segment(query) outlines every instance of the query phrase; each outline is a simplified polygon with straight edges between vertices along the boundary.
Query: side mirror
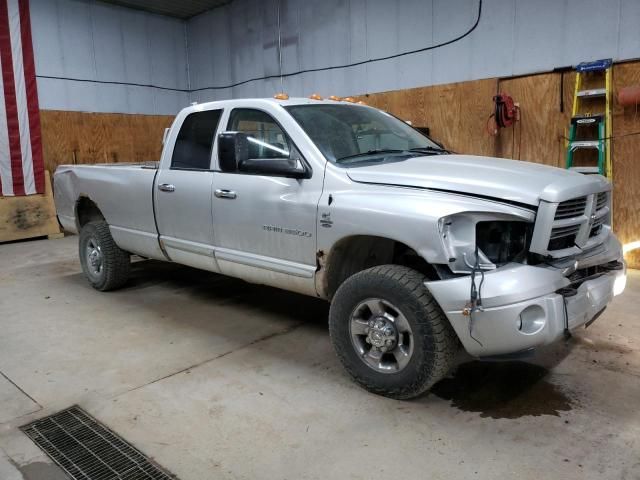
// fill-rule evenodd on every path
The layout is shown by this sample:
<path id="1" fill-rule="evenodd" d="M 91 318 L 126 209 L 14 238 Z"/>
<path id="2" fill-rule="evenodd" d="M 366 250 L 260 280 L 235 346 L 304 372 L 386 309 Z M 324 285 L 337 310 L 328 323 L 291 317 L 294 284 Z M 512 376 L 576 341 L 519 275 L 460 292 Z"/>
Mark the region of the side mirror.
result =
<path id="1" fill-rule="evenodd" d="M 310 178 L 311 172 L 299 158 L 265 158 L 253 159 L 249 158 L 249 141 L 257 142 L 254 138 L 249 139 L 247 135 L 241 132 L 230 132 L 221 132 L 218 137 L 218 158 L 220 169 L 224 172 L 240 172 L 263 175 L 281 176 L 300 179 L 305 178 Z"/>
<path id="2" fill-rule="evenodd" d="M 218 137 L 218 157 L 220 169 L 224 172 L 235 172 L 239 170 L 239 165 L 248 159 L 248 142 L 246 134 L 239 132 L 221 132 Z"/>

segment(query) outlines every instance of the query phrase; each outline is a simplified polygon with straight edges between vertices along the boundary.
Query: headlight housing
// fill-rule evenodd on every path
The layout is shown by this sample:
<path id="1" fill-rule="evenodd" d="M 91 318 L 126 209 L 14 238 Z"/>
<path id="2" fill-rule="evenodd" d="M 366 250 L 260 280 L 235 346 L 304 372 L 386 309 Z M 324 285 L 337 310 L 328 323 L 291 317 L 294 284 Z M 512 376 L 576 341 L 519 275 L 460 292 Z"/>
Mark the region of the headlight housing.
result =
<path id="1" fill-rule="evenodd" d="M 476 241 L 478 248 L 492 263 L 498 267 L 511 262 L 517 262 L 521 263 L 526 260 L 531 238 L 533 224 L 522 221 L 481 221 L 476 224 Z"/>
<path id="2" fill-rule="evenodd" d="M 532 219 L 505 214 L 485 212 L 464 212 L 439 219 L 439 225 L 445 251 L 448 257 L 448 265 L 453 273 L 470 273 L 476 262 L 481 269 L 486 270 L 494 269 L 511 262 L 525 263 L 527 259 L 534 225 Z M 476 260 L 476 245 L 478 253 Z"/>

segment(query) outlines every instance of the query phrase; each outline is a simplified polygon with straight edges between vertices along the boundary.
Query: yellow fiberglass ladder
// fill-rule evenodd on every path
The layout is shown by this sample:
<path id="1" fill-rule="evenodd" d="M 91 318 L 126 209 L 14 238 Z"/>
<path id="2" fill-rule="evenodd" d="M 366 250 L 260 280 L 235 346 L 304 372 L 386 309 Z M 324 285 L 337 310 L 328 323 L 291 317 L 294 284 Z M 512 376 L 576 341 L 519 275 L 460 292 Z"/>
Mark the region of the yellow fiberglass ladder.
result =
<path id="1" fill-rule="evenodd" d="M 566 168 L 585 174 L 601 174 L 612 180 L 612 173 L 610 141 L 612 128 L 611 123 L 611 81 L 612 59 L 604 59 L 591 62 L 580 63 L 576 68 L 576 76 L 573 107 L 567 147 L 566 162 Z M 597 159 L 588 155 L 577 159 L 576 152 L 587 151 L 597 152 Z"/>

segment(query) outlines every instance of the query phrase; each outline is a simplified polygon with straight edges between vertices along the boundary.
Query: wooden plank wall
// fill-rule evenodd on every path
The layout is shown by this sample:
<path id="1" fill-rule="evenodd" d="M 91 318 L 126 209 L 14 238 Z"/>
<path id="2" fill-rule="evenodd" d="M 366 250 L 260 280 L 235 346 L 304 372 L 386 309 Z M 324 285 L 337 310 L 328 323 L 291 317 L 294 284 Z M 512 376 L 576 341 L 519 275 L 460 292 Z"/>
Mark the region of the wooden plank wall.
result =
<path id="1" fill-rule="evenodd" d="M 94 113 L 44 110 L 40 112 L 42 131 L 45 168 L 53 173 L 60 164 L 85 164 L 159 160 L 162 148 L 163 129 L 170 126 L 174 116 Z"/>
<path id="2" fill-rule="evenodd" d="M 640 107 L 623 107 L 614 102 L 612 123 L 613 129 L 612 149 L 614 186 L 614 228 L 622 243 L 640 242 L 640 135 L 635 134 L 640 131 Z M 640 62 L 617 65 L 613 72 L 614 96 L 621 87 L 633 85 L 640 85 Z M 640 268 L 640 248 L 636 248 L 626 255 L 627 260 L 632 268 Z"/>
<path id="3" fill-rule="evenodd" d="M 575 73 L 550 73 L 505 79 L 491 79 L 363 95 L 357 98 L 411 122 L 415 126 L 430 127 L 432 137 L 456 152 L 518 159 L 560 167 L 565 167 L 565 145 L 572 105 Z M 628 135 L 640 131 L 640 109 L 619 106 L 614 99 L 613 107 L 612 157 L 614 176 L 614 229 L 623 244 L 640 241 L 640 135 Z M 487 119 L 492 111 L 492 98 L 497 91 L 508 93 L 520 104 L 521 121 L 512 128 L 502 130 L 496 138 L 486 132 Z M 630 85 L 640 85 L 640 61 L 615 65 L 613 73 L 614 97 L 620 88 Z M 631 268 L 640 268 L 640 248 L 627 253 L 626 258 Z M 563 105 L 561 105 L 561 81 L 563 85 Z"/>
<path id="4" fill-rule="evenodd" d="M 492 106 L 492 98 L 496 91 L 497 79 L 488 79 L 475 81 L 402 90 L 373 94 L 357 97 L 368 104 L 389 112 L 405 120 L 411 121 L 414 126 L 429 126 L 431 136 L 457 152 L 484 155 L 494 155 L 494 140 L 486 134 L 484 126 Z"/>

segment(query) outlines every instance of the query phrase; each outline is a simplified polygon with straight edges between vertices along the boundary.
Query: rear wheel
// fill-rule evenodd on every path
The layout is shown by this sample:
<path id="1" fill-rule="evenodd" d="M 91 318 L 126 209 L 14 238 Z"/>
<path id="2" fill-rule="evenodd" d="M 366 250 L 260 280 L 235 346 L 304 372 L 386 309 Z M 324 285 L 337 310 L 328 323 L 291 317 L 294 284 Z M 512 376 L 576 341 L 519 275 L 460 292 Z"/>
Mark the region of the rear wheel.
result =
<path id="1" fill-rule="evenodd" d="M 108 225 L 104 220 L 97 222 L 90 222 L 83 226 L 80 233 L 79 246 L 79 255 L 83 271 L 89 282 L 96 290 L 105 291 L 116 289 L 125 284 L 129 277 L 130 265 L 130 257 L 128 253 L 120 249 L 115 243 L 110 233 Z"/>
<path id="2" fill-rule="evenodd" d="M 440 308 L 424 286 L 425 276 L 416 271 L 399 265 L 385 265 L 372 268 L 355 274 L 342 284 L 333 298 L 330 311 L 330 332 L 334 347 L 345 368 L 356 382 L 371 392 L 399 399 L 408 399 L 419 395 L 445 376 L 451 367 L 458 348 L 457 336 Z"/>

